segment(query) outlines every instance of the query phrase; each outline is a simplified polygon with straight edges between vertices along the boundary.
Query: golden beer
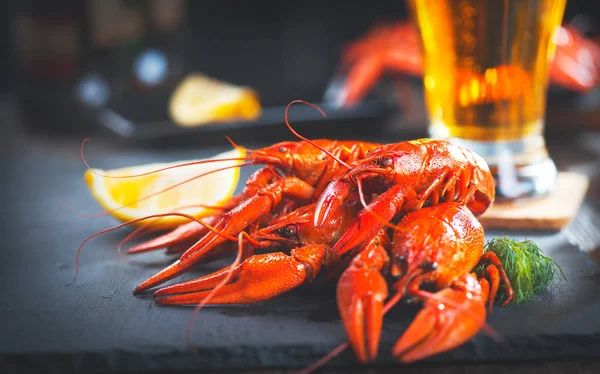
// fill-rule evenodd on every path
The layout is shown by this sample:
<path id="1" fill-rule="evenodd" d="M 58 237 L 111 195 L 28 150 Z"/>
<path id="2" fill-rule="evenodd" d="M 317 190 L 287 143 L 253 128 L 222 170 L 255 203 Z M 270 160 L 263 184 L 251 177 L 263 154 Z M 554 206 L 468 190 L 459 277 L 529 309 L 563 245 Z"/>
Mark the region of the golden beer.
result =
<path id="1" fill-rule="evenodd" d="M 566 0 L 408 0 L 408 4 L 420 32 L 423 52 L 425 98 L 430 124 L 431 137 L 461 140 L 486 159 L 492 168 L 496 169 L 500 160 L 508 154 L 515 167 L 525 166 L 546 161 L 550 163 L 543 138 L 543 128 L 549 71 L 555 48 L 551 38 L 562 20 Z M 503 154 L 497 153 L 502 148 Z"/>

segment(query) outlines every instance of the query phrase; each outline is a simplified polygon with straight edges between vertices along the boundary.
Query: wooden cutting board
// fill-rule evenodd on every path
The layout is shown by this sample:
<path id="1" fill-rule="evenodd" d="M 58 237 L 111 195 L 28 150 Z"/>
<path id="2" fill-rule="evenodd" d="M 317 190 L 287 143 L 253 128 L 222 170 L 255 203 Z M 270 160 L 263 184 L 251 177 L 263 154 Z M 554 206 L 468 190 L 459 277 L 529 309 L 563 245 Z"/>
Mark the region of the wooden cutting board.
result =
<path id="1" fill-rule="evenodd" d="M 589 185 L 589 178 L 585 175 L 573 172 L 559 172 L 556 188 L 551 194 L 543 198 L 527 199 L 516 202 L 502 202 L 496 201 L 491 209 L 479 218 L 485 228 L 496 229 L 548 230 L 559 230 L 566 226 L 575 216 L 581 206 Z"/>

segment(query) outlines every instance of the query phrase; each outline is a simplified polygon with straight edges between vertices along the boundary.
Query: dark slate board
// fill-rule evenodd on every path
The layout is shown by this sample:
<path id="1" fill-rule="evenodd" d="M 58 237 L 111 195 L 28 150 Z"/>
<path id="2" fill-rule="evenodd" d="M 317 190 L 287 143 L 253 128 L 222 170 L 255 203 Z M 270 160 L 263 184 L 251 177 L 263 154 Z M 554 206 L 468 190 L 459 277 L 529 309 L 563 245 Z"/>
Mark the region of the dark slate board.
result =
<path id="1" fill-rule="evenodd" d="M 60 151 L 41 147 L 34 151 L 26 149 L 3 158 L 1 174 L 9 183 L 3 185 L 2 252 L 0 280 L 3 286 L 2 305 L 0 312 L 0 369 L 43 368 L 52 372 L 145 370 L 258 368 L 284 366 L 300 368 L 310 364 L 344 340 L 345 335 L 336 310 L 333 289 L 319 290 L 310 287 L 255 306 L 205 308 L 194 323 L 193 344 L 198 347 L 190 351 L 185 344 L 185 330 L 192 308 L 154 306 L 149 298 L 135 298 L 131 292 L 135 285 L 173 260 L 160 253 L 133 258 L 131 263 L 122 262 L 116 254 L 116 245 L 127 231 L 107 234 L 89 241 L 81 257 L 80 277 L 73 286 L 65 286 L 74 276 L 74 256 L 78 245 L 87 235 L 115 224 L 114 220 L 107 216 L 85 219 L 74 214 L 59 203 L 63 199 L 82 211 L 90 213 L 99 210 L 82 180 L 83 167 L 75 147 Z M 504 342 L 498 343 L 482 333 L 460 348 L 433 358 L 429 362 L 476 362 L 600 357 L 600 271 L 598 265 L 566 241 L 562 233 L 528 235 L 562 266 L 568 281 L 555 285 L 529 303 L 512 307 L 495 309 L 487 322 L 504 335 Z M 208 148 L 201 151 L 163 152 L 140 151 L 95 153 L 90 145 L 89 160 L 98 167 L 108 168 L 151 162 L 203 157 L 216 153 L 222 149 Z M 394 342 L 411 320 L 417 309 L 413 306 L 401 306 L 386 316 L 378 366 L 393 363 L 389 353 Z M 352 353 L 347 351 L 331 362 L 330 366 L 357 365 Z M 224 263 L 206 265 L 205 271 L 213 270 Z M 516 238 L 524 238 L 524 233 L 508 233 Z M 243 171 L 242 180 L 253 170 Z M 489 238 L 502 233 L 490 231 Z M 181 278 L 197 276 L 200 271 Z"/>

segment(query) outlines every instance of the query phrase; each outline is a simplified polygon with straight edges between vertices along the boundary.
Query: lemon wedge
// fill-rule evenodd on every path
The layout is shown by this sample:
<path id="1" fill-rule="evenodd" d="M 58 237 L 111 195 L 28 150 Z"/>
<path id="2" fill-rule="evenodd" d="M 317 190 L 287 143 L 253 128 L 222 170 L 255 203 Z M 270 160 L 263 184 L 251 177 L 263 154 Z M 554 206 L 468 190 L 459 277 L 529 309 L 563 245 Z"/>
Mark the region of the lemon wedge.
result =
<path id="1" fill-rule="evenodd" d="M 238 165 L 243 162 L 236 160 L 185 166 L 137 177 L 125 178 L 109 178 L 98 175 L 89 170 L 84 174 L 84 178 L 93 196 L 103 208 L 110 212 L 112 216 L 122 221 L 128 221 L 159 213 L 169 213 L 174 211 L 201 218 L 216 211 L 205 207 L 186 207 L 195 204 L 202 204 L 210 206 L 219 206 L 231 197 L 235 192 L 239 178 L 239 168 L 235 167 L 210 174 L 197 178 L 164 192 L 159 192 L 167 188 L 212 170 Z M 128 176 L 141 174 L 179 164 L 202 160 L 187 160 L 178 162 L 164 163 L 156 163 L 111 170 L 93 169 L 98 174 L 110 176 Z M 190 221 L 184 217 L 173 216 L 159 219 L 152 226 L 157 229 L 167 229 Z M 245 158 L 245 151 L 235 149 L 215 155 L 209 159 L 238 158 Z M 152 219 L 136 222 L 135 225 L 140 225 Z M 153 194 L 157 195 L 146 199 L 142 199 Z"/>
<path id="2" fill-rule="evenodd" d="M 184 79 L 175 90 L 171 97 L 169 105 L 170 116 L 177 125 L 183 127 L 192 127 L 204 125 L 208 123 L 236 120 L 253 120 L 259 117 L 261 113 L 261 106 L 256 92 L 252 88 L 238 86 L 211 78 L 200 74 L 192 74 Z"/>

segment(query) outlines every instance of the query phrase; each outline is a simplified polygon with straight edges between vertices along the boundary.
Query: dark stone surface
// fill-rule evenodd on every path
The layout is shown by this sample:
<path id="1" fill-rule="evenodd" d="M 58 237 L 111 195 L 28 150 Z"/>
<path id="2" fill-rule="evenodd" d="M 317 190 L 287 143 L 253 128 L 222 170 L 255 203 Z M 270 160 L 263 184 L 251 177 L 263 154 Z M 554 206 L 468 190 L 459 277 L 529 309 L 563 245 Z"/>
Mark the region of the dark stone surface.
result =
<path id="1" fill-rule="evenodd" d="M 268 302 L 248 307 L 216 307 L 203 309 L 194 322 L 192 343 L 197 347 L 191 350 L 185 346 L 185 330 L 192 308 L 154 306 L 149 298 L 133 296 L 131 292 L 137 284 L 174 260 L 161 253 L 132 258 L 128 264 L 117 257 L 116 246 L 128 230 L 99 236 L 85 245 L 80 261 L 80 276 L 72 286 L 65 286 L 74 276 L 75 253 L 79 243 L 88 235 L 117 223 L 111 217 L 81 218 L 60 204 L 62 199 L 87 214 L 100 210 L 81 178 L 85 169 L 79 158 L 78 143 L 64 143 L 67 147 L 61 150 L 54 144 L 29 144 L 4 153 L 0 166 L 3 184 L 0 281 L 3 287 L 0 315 L 0 372 L 42 368 L 51 372 L 98 371 L 201 369 L 246 369 L 276 367 L 302 367 L 311 363 L 343 341 L 345 336 L 335 305 L 333 289 L 304 288 Z M 600 271 L 598 265 L 566 240 L 563 233 L 509 233 L 512 237 L 533 239 L 560 264 L 568 280 L 554 285 L 527 304 L 495 309 L 487 322 L 505 337 L 501 344 L 482 333 L 464 346 L 433 358 L 429 362 L 456 363 L 528 360 L 573 359 L 600 357 Z M 108 168 L 151 162 L 204 157 L 220 151 L 218 147 L 172 151 L 97 149 L 92 141 L 86 153 L 93 166 Z M 418 310 L 413 306 L 399 306 L 386 317 L 378 365 L 391 365 L 390 348 Z M 347 351 L 333 361 L 332 366 L 357 365 L 352 353 Z M 210 264 L 179 279 L 188 279 L 226 264 L 222 262 Z M 241 174 L 243 181 L 252 170 L 248 169 Z M 488 239 L 502 232 L 489 232 Z"/>

